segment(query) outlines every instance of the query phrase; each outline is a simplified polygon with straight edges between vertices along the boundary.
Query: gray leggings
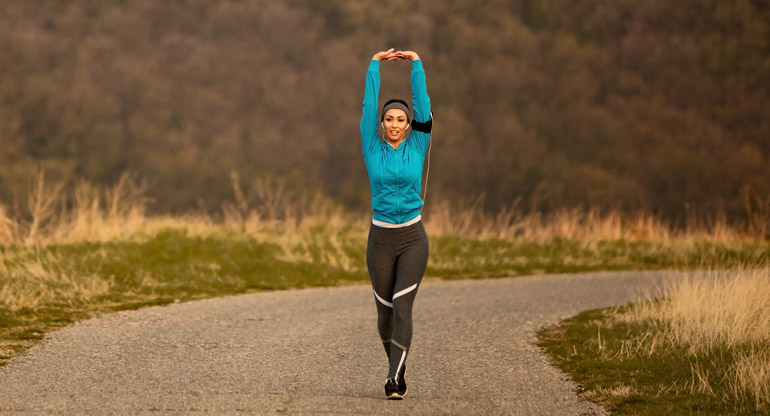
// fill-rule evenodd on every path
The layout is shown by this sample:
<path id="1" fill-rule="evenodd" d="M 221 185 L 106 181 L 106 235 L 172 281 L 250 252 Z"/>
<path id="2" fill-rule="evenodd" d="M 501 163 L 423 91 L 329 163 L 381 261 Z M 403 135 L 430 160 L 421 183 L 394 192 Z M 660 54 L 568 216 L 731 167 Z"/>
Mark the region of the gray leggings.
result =
<path id="1" fill-rule="evenodd" d="M 374 293 L 378 316 L 378 331 L 389 360 L 389 370 L 388 377 L 396 380 L 405 362 L 412 339 L 412 309 L 418 288 L 427 267 L 429 249 L 427 235 L 421 221 L 409 226 L 400 228 L 387 228 L 371 225 L 368 239 L 367 256 L 367 264 Z"/>

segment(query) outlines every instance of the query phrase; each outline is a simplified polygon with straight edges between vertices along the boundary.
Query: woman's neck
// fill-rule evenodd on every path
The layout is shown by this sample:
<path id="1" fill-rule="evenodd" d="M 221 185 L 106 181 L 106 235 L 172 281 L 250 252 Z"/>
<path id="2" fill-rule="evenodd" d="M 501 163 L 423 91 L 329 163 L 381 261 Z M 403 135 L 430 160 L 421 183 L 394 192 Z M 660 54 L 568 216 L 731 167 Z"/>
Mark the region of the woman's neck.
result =
<path id="1" fill-rule="evenodd" d="M 392 141 L 388 140 L 388 144 L 392 146 L 395 149 L 403 142 L 405 138 L 401 138 L 400 140 L 393 142 L 395 141 Z"/>

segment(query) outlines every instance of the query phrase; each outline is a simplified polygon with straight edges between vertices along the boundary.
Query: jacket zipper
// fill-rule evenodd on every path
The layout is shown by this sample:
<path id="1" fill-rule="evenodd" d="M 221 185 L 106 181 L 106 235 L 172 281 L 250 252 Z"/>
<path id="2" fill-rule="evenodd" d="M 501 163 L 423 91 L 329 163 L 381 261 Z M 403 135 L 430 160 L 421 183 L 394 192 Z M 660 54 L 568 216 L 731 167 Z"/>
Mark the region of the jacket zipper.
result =
<path id="1" fill-rule="evenodd" d="M 394 151 L 396 158 L 396 175 L 397 207 L 397 213 L 398 217 L 397 222 L 400 222 L 400 215 L 401 217 L 400 210 L 400 194 L 399 173 L 399 160 L 397 150 L 395 153 Z"/>

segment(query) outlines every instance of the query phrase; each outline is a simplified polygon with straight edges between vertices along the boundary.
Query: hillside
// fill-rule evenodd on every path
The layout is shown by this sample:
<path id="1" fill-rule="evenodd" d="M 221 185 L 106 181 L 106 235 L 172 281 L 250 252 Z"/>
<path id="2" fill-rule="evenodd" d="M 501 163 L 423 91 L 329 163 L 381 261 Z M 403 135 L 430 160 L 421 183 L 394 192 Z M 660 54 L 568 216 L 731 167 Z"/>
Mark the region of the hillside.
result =
<path id="1" fill-rule="evenodd" d="M 42 166 L 54 175 L 110 184 L 128 170 L 147 180 L 155 212 L 181 212 L 199 208 L 215 210 L 232 197 L 229 173 L 235 169 L 244 184 L 269 181 L 300 196 L 319 191 L 354 209 L 368 206 L 369 190 L 359 144 L 358 128 L 366 64 L 375 51 L 390 48 L 418 50 L 423 60 L 436 121 L 428 198 L 467 200 L 482 194 L 485 208 L 495 211 L 520 199 L 521 210 L 549 212 L 560 207 L 584 206 L 648 211 L 673 220 L 725 210 L 729 219 L 740 220 L 745 214 L 745 197 L 750 196 L 754 207 L 770 195 L 770 7 L 767 2 L 747 0 L 623 1 L 527 0 L 485 2 L 483 7 L 464 1 L 385 2 L 341 0 L 317 2 L 248 0 L 209 2 L 201 0 L 108 2 L 31 0 L 3 4 L 0 27 L 0 201 L 12 208 L 23 200 L 29 177 Z M 409 95 L 407 63 L 383 64 L 382 99 Z M 259 199 L 258 186 L 246 198 Z"/>

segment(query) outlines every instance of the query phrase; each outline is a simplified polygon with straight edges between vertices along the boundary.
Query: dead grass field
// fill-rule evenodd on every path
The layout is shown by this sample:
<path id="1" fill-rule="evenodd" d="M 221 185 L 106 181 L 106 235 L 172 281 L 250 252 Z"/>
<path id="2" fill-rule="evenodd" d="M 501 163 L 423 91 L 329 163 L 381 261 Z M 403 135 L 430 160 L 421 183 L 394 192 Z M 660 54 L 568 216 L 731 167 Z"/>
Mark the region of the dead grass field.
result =
<path id="1" fill-rule="evenodd" d="M 652 354 L 656 349 L 671 346 L 685 347 L 693 360 L 691 390 L 716 396 L 728 394 L 728 401 L 743 403 L 759 410 L 770 409 L 770 269 L 766 264 L 761 267 L 742 267 L 724 271 L 695 270 L 663 291 L 666 296 L 656 301 L 639 303 L 616 317 L 621 322 L 655 322 L 644 334 L 627 341 L 622 355 L 626 357 L 641 353 Z M 702 365 L 703 357 L 711 357 L 720 355 L 726 356 L 721 375 L 710 374 L 707 366 Z"/>

